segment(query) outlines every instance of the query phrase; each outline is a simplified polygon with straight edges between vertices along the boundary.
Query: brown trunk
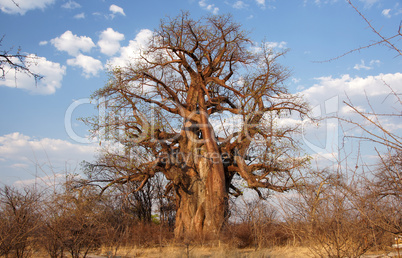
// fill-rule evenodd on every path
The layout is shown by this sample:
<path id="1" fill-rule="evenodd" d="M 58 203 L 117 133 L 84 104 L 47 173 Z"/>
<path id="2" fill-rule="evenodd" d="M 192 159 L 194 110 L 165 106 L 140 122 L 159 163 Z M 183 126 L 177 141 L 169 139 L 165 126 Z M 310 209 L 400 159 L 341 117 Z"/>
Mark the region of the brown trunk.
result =
<path id="1" fill-rule="evenodd" d="M 175 234 L 177 238 L 190 236 L 197 237 L 217 237 L 225 221 L 228 207 L 228 195 L 225 184 L 225 177 L 223 165 L 218 151 L 218 147 L 216 143 L 213 139 L 205 140 L 207 133 L 206 131 L 212 129 L 208 126 L 205 128 L 200 128 L 202 132 L 205 144 L 200 149 L 195 147 L 196 141 L 187 130 L 187 139 L 186 150 L 183 150 L 184 153 L 190 153 L 191 157 L 186 160 L 187 167 L 181 171 L 182 178 L 180 180 L 185 186 L 177 190 L 177 208 Z"/>
<path id="2" fill-rule="evenodd" d="M 176 237 L 201 237 L 205 236 L 212 237 L 217 237 L 224 223 L 228 206 L 226 190 L 224 184 L 216 184 L 213 179 L 211 166 L 209 160 L 201 156 L 202 155 L 208 155 L 204 152 L 201 152 L 196 165 L 196 171 L 187 171 L 190 173 L 196 173 L 197 176 L 188 177 L 188 181 L 185 184 L 189 186 L 186 191 L 182 189 L 178 189 L 177 196 L 178 201 L 177 206 L 175 233 Z"/>

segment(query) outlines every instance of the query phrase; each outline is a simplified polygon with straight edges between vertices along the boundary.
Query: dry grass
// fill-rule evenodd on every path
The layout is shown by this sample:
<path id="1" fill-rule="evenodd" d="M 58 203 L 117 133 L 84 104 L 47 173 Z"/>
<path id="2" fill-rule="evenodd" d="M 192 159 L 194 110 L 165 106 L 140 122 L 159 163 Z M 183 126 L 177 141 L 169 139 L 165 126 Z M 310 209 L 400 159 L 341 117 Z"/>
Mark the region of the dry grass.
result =
<path id="1" fill-rule="evenodd" d="M 192 257 L 196 258 L 207 257 L 220 257 L 218 258 L 227 257 L 240 258 L 244 257 L 257 258 L 263 257 L 282 258 L 289 258 L 298 257 L 302 258 L 307 257 L 312 257 L 308 249 L 303 247 L 278 247 L 267 249 L 261 249 L 257 250 L 249 248 L 242 249 L 232 248 L 225 246 L 217 247 L 187 246 L 184 245 L 180 246 L 173 246 L 158 248 L 120 248 L 115 255 L 123 257 L 170 257 L 174 258 L 185 257 Z M 106 254 L 102 252 L 102 256 Z"/>

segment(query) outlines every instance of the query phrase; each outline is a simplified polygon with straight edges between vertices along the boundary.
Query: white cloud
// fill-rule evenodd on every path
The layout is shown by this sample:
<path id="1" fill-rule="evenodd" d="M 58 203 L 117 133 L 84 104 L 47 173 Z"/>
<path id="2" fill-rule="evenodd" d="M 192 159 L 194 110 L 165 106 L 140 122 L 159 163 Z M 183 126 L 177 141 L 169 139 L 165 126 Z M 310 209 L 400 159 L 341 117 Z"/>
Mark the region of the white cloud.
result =
<path id="1" fill-rule="evenodd" d="M 97 76 L 99 72 L 103 69 L 103 66 L 101 61 L 89 56 L 85 56 L 85 55 L 80 54 L 75 58 L 66 60 L 68 65 L 81 67 L 83 70 L 83 75 L 87 78 L 91 77 L 92 76 Z"/>
<path id="2" fill-rule="evenodd" d="M 370 7 L 376 3 L 380 1 L 381 0 L 360 0 L 360 2 L 363 2 L 366 7 Z"/>
<path id="3" fill-rule="evenodd" d="M 298 84 L 301 80 L 302 79 L 298 78 L 292 77 L 291 81 L 296 84 Z"/>
<path id="4" fill-rule="evenodd" d="M 65 51 L 69 54 L 73 56 L 77 56 L 80 52 L 80 51 L 85 52 L 89 52 L 95 45 L 90 37 L 74 35 L 71 31 L 68 30 L 60 36 L 55 38 L 51 40 L 51 43 L 60 51 Z"/>
<path id="5" fill-rule="evenodd" d="M 72 0 L 69 1 L 66 3 L 62 5 L 62 8 L 70 9 L 74 9 L 82 7 L 81 6 L 81 5 L 74 1 L 70 1 Z"/>
<path id="6" fill-rule="evenodd" d="M 381 61 L 379 60 L 371 60 L 370 63 L 371 67 L 373 65 L 380 65 L 381 63 Z"/>
<path id="7" fill-rule="evenodd" d="M 265 6 L 265 0 L 256 0 L 257 4 L 262 7 L 264 8 Z"/>
<path id="8" fill-rule="evenodd" d="M 197 3 L 199 3 L 199 6 L 206 10 L 211 12 L 216 15 L 217 13 L 218 15 L 219 9 L 217 6 L 216 8 L 214 4 L 207 4 L 207 0 L 201 0 Z"/>
<path id="9" fill-rule="evenodd" d="M 358 0 L 363 3 L 366 8 L 370 8 L 372 6 L 376 3 L 382 1 L 380 0 Z M 333 4 L 339 2 L 339 0 L 314 0 L 314 2 L 316 5 L 327 4 Z M 312 2 L 312 0 L 304 0 L 304 6 L 306 6 L 308 2 Z M 257 2 L 260 1 L 264 1 L 262 0 L 257 0 Z"/>
<path id="10" fill-rule="evenodd" d="M 35 82 L 34 78 L 25 73 L 17 72 L 6 64 L 5 69 L 6 71 L 5 78 L 0 80 L 0 85 L 9 87 L 13 88 L 24 89 L 34 94 L 46 95 L 55 93 L 56 89 L 60 88 L 63 77 L 65 74 L 66 67 L 54 62 L 49 61 L 44 57 L 39 57 L 32 54 L 28 54 L 27 57 L 26 62 L 31 72 L 39 74 L 45 77 L 40 80 Z M 14 63 L 19 63 L 19 59 L 14 59 Z"/>
<path id="11" fill-rule="evenodd" d="M 207 5 L 206 0 L 202 0 L 200 1 L 199 2 L 199 6 L 200 6 L 205 8 Z"/>
<path id="12" fill-rule="evenodd" d="M 124 34 L 122 34 L 113 30 L 112 28 L 108 28 L 108 29 L 102 32 L 100 36 L 100 40 L 98 41 L 98 45 L 101 49 L 101 52 L 107 55 L 111 56 L 118 52 L 120 48 L 120 41 L 125 39 L 124 38 Z"/>
<path id="13" fill-rule="evenodd" d="M 354 111 L 351 107 L 346 105 L 347 106 L 343 106 L 340 110 L 340 114 L 350 114 L 354 113 Z M 364 112 L 367 110 L 362 106 L 354 106 L 354 108 L 360 112 Z"/>
<path id="14" fill-rule="evenodd" d="M 353 68 L 356 70 L 360 70 L 362 69 L 366 70 L 370 70 L 374 68 L 373 66 L 375 65 L 379 66 L 381 62 L 378 60 L 371 60 L 368 67 L 367 64 L 366 66 L 364 59 L 363 61 L 362 59 L 360 64 L 356 64 Z"/>
<path id="15" fill-rule="evenodd" d="M 360 77 L 352 77 L 349 75 L 344 75 L 338 78 L 324 77 L 316 78 L 320 82 L 302 92 L 310 101 L 322 100 L 326 96 L 331 97 L 337 95 L 345 96 L 345 92 L 350 97 L 356 96 L 365 98 L 365 94 L 370 97 L 379 96 L 387 96 L 391 90 L 383 83 L 385 82 L 391 86 L 396 92 L 402 92 L 402 73 L 396 73 L 394 74 L 382 74 L 375 76 L 369 76 L 364 78 Z"/>
<path id="16" fill-rule="evenodd" d="M 57 185 L 64 183 L 68 175 L 69 175 L 67 170 L 66 172 L 68 173 L 57 173 L 53 171 L 54 172 L 50 175 L 46 175 L 50 171 L 43 171 L 44 169 L 43 168 L 39 168 L 40 172 L 44 172 L 46 174 L 42 176 L 34 175 L 38 177 L 36 177 L 32 179 L 27 179 L 19 180 L 15 181 L 13 185 L 17 186 L 18 187 L 23 187 L 36 184 L 35 185 L 35 187 L 42 186 L 46 188 L 50 186 L 51 187 L 57 187 Z M 28 168 L 27 164 L 25 168 Z"/>
<path id="17" fill-rule="evenodd" d="M 233 8 L 238 9 L 242 9 L 247 7 L 248 5 L 246 4 L 242 1 L 237 1 L 233 4 Z"/>
<path id="18" fill-rule="evenodd" d="M 303 141 L 312 151 L 322 157 L 333 152 L 337 152 L 337 147 L 347 148 L 343 153 L 348 153 L 356 148 L 366 152 L 373 150 L 373 146 L 361 147 L 359 140 L 347 136 L 366 136 L 362 130 L 350 124 L 341 122 L 332 117 L 334 114 L 360 124 L 370 131 L 382 136 L 382 132 L 366 121 L 343 102 L 351 103 L 359 112 L 363 112 L 381 114 L 397 114 L 397 116 L 385 116 L 371 117 L 375 121 L 381 124 L 389 131 L 400 135 L 402 128 L 400 121 L 400 117 L 401 103 L 391 91 L 390 86 L 394 92 L 398 93 L 402 92 L 402 73 L 396 73 L 394 74 L 380 74 L 376 76 L 358 77 L 353 77 L 346 75 L 337 78 L 327 77 L 318 78 L 318 83 L 300 93 L 304 96 L 306 100 L 313 107 L 312 112 L 313 117 L 322 118 L 327 118 L 319 122 L 320 126 L 316 129 L 304 126 L 306 136 Z M 344 140 L 348 140 L 348 144 L 344 145 Z"/>
<path id="19" fill-rule="evenodd" d="M 63 157 L 64 154 L 68 153 L 72 156 L 79 158 L 81 154 L 86 156 L 95 150 L 93 146 L 74 144 L 64 140 L 47 138 L 37 139 L 17 132 L 0 136 L 0 157 L 6 160 L 20 161 L 19 164 L 25 164 L 25 161 L 36 161 L 31 159 L 33 157 L 33 153 L 46 152 L 50 157 L 57 156 L 57 160 L 62 161 L 68 160 L 68 157 Z"/>
<path id="20" fill-rule="evenodd" d="M 402 14 L 402 8 L 401 8 L 399 3 L 396 3 L 394 7 L 394 16 Z"/>
<path id="21" fill-rule="evenodd" d="M 318 164 L 322 167 L 328 167 L 335 164 L 329 163 L 328 162 L 328 161 L 339 160 L 339 155 L 336 149 L 334 152 L 321 152 L 311 155 L 311 158 Z M 325 165 L 323 166 L 322 164 L 324 163 Z"/>
<path id="22" fill-rule="evenodd" d="M 365 61 L 363 60 L 362 59 L 360 64 L 356 64 L 353 68 L 356 70 L 360 70 L 362 69 L 369 70 L 373 68 L 365 65 Z"/>
<path id="23" fill-rule="evenodd" d="M 73 18 L 78 19 L 84 19 L 85 17 L 85 13 L 78 13 L 80 14 L 76 14 Z"/>
<path id="24" fill-rule="evenodd" d="M 322 3 L 325 4 L 332 4 L 337 2 L 339 0 L 326 0 L 322 1 L 320 0 L 316 0 L 313 2 L 317 5 L 321 5 Z M 306 6 L 307 1 L 308 0 L 305 0 L 304 3 Z"/>
<path id="25" fill-rule="evenodd" d="M 286 48 L 287 42 L 283 41 L 281 42 L 265 42 L 265 44 L 264 44 L 266 49 L 277 49 L 282 50 Z M 251 51 L 256 53 L 261 51 L 263 50 L 259 43 L 254 43 L 252 47 L 251 46 Z"/>
<path id="26" fill-rule="evenodd" d="M 129 45 L 120 49 L 120 55 L 119 57 L 115 57 L 109 60 L 108 64 L 112 66 L 113 67 L 120 66 L 122 67 L 127 65 L 134 59 L 139 58 L 140 53 L 147 48 L 148 42 L 152 36 L 153 35 L 152 31 L 147 29 L 142 29 L 136 36 L 134 40 L 129 40 Z"/>
<path id="27" fill-rule="evenodd" d="M 391 17 L 390 13 L 391 9 L 385 9 L 382 11 L 382 15 L 388 18 L 392 18 Z"/>
<path id="28" fill-rule="evenodd" d="M 40 41 L 39 44 L 41 46 L 47 45 L 48 43 L 48 41 Z"/>
<path id="29" fill-rule="evenodd" d="M 124 16 L 125 16 L 125 14 L 123 8 L 120 7 L 116 5 L 112 4 L 109 8 L 109 10 L 114 14 L 112 15 L 116 14 L 120 14 Z"/>
<path id="30" fill-rule="evenodd" d="M 35 165 L 38 165 L 39 170 L 50 174 L 55 171 L 43 171 L 47 169 L 58 168 L 57 170 L 61 170 L 70 169 L 65 166 L 77 166 L 82 160 L 92 161 L 97 148 L 96 144 L 90 145 L 86 145 L 74 144 L 68 141 L 59 139 L 45 138 L 34 138 L 17 132 L 16 132 L 0 136 L 0 173 L 3 172 L 2 177 L 2 181 L 6 181 L 6 177 L 16 177 L 13 172 L 22 171 L 25 173 L 18 175 L 26 178 L 32 175 L 35 170 Z M 6 170 L 8 173 L 4 174 Z"/>
<path id="31" fill-rule="evenodd" d="M 400 115 L 401 105 L 397 98 L 391 91 L 390 86 L 394 92 L 398 93 L 402 92 L 402 73 L 396 73 L 394 74 L 380 74 L 376 76 L 358 77 L 352 77 L 349 75 L 344 75 L 338 78 L 326 77 L 318 78 L 319 82 L 311 87 L 301 92 L 301 93 L 314 109 L 313 109 L 315 117 L 327 117 L 335 112 L 341 117 L 355 122 L 360 123 L 379 135 L 383 134 L 375 129 L 363 119 L 347 106 L 344 102 L 350 103 L 359 111 L 380 114 L 395 114 Z M 378 116 L 376 119 L 391 132 L 402 129 L 400 121 L 400 116 Z M 357 135 L 361 136 L 363 132 L 352 126 L 347 124 L 342 126 L 342 130 L 338 128 L 339 135 Z M 322 132 L 326 128 L 322 128 L 311 135 L 315 137 L 326 134 Z M 322 125 L 326 125 L 328 131 L 328 121 L 324 120 Z M 326 138 L 322 137 L 324 144 Z M 337 101 L 331 102 L 332 98 Z"/>
<path id="32" fill-rule="evenodd" d="M 14 164 L 13 164 L 9 167 L 14 168 L 21 168 L 25 169 L 29 167 L 29 165 L 24 163 L 16 163 Z"/>
<path id="33" fill-rule="evenodd" d="M 266 42 L 266 47 L 271 48 L 277 48 L 282 49 L 286 48 L 287 42 L 283 41 L 279 42 Z"/>
<path id="34" fill-rule="evenodd" d="M 18 14 L 23 15 L 28 11 L 36 9 L 44 9 L 55 2 L 55 0 L 20 0 L 13 2 L 15 1 L 7 0 L 0 0 L 0 10 L 5 13 L 12 14 Z"/>
<path id="35" fill-rule="evenodd" d="M 230 116 L 226 116 L 222 119 L 216 118 L 211 118 L 210 122 L 216 133 L 219 137 L 221 137 L 225 138 L 226 136 L 241 130 L 243 123 L 242 116 L 238 115 L 228 115 Z"/>

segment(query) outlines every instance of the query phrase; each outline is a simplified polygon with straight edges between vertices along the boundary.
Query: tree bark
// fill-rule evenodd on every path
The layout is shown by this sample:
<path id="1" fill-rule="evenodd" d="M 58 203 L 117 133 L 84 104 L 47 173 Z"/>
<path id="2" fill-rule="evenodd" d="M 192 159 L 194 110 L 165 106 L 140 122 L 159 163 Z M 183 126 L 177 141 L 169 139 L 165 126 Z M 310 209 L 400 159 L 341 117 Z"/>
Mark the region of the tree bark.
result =
<path id="1" fill-rule="evenodd" d="M 227 217 L 228 203 L 228 194 L 225 181 L 224 169 L 220 153 L 216 142 L 213 138 L 206 140 L 206 130 L 211 135 L 211 128 L 208 124 L 203 128 L 199 128 L 203 135 L 202 143 L 202 147 L 196 148 L 196 146 L 200 140 L 196 136 L 197 132 L 193 131 L 187 139 L 187 145 L 182 153 L 188 153 L 185 168 L 181 169 L 181 172 L 175 174 L 181 174 L 180 183 L 184 184 L 176 189 L 177 201 L 177 210 L 176 217 L 175 236 L 179 238 L 184 237 L 206 237 L 217 238 Z"/>
<path id="2" fill-rule="evenodd" d="M 224 184 L 215 179 L 214 172 L 208 159 L 200 156 L 195 170 L 188 173 L 196 173 L 197 177 L 188 177 L 186 181 L 186 190 L 179 188 L 176 193 L 177 195 L 177 210 L 176 217 L 175 236 L 179 238 L 184 237 L 217 237 L 225 221 L 228 207 L 228 200 Z"/>

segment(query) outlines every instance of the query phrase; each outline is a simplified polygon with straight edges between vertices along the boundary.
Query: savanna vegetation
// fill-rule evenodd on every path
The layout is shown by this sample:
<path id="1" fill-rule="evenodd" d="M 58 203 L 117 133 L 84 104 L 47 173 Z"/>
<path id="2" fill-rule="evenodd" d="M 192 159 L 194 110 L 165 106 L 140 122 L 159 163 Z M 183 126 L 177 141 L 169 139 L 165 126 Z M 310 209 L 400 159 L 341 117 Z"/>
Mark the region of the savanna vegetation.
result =
<path id="1" fill-rule="evenodd" d="M 303 153 L 297 140 L 298 125 L 277 122 L 296 115 L 309 120 L 309 108 L 301 96 L 290 94 L 285 85 L 290 72 L 278 63 L 278 58 L 286 53 L 273 50 L 263 43 L 256 49 L 247 33 L 227 15 L 205 17 L 195 21 L 186 12 L 176 17 L 163 20 L 151 39 L 148 47 L 126 67 L 113 67 L 108 84 L 94 93 L 93 98 L 106 108 L 106 116 L 102 121 L 97 118 L 84 119 L 96 135 L 101 133 L 104 147 L 95 163 L 83 163 L 83 177 L 68 176 L 60 184 L 49 187 L 37 186 L 22 188 L 3 186 L 0 190 L 0 256 L 11 257 L 65 256 L 84 257 L 95 254 L 107 256 L 201 256 L 276 256 L 359 257 L 368 252 L 388 253 L 395 237 L 402 234 L 402 150 L 401 137 L 393 133 L 381 123 L 384 116 L 402 116 L 397 114 L 363 113 L 351 103 L 346 103 L 359 117 L 360 121 L 339 118 L 343 123 L 360 128 L 365 134 L 359 139 L 384 147 L 378 152 L 379 162 L 373 167 L 343 166 L 341 160 L 338 166 L 324 169 L 312 167 L 309 157 Z M 384 82 L 400 108 L 402 103 L 398 95 Z M 381 38 L 380 43 L 398 49 L 389 38 Z M 278 248 L 297 250 L 292 253 L 279 252 Z M 201 248 L 216 250 L 209 253 Z M 401 35 L 400 31 L 392 39 Z M 155 250 L 152 254 L 145 250 Z"/>
<path id="2" fill-rule="evenodd" d="M 401 168 L 401 156 L 391 156 L 379 165 L 369 178 L 361 177 L 352 180 L 339 173 L 332 173 L 328 171 L 314 171 L 303 177 L 303 183 L 287 193 L 264 200 L 257 197 L 231 198 L 229 202 L 229 218 L 222 227 L 220 234 L 213 238 L 200 235 L 190 235 L 181 238 L 175 237 L 176 201 L 174 196 L 165 196 L 161 190 L 162 177 L 154 177 L 145 188 L 132 192 L 139 187 L 133 184 L 113 185 L 100 196 L 98 186 L 82 186 L 75 176 L 69 176 L 56 188 L 27 187 L 22 189 L 5 186 L 0 189 L 0 255 L 6 257 L 88 257 L 92 255 L 136 257 L 161 257 L 167 255 L 174 257 L 222 256 L 273 257 L 359 257 L 366 253 L 376 253 L 381 254 L 393 252 L 394 237 L 401 233 L 401 181 L 399 175 Z"/>

